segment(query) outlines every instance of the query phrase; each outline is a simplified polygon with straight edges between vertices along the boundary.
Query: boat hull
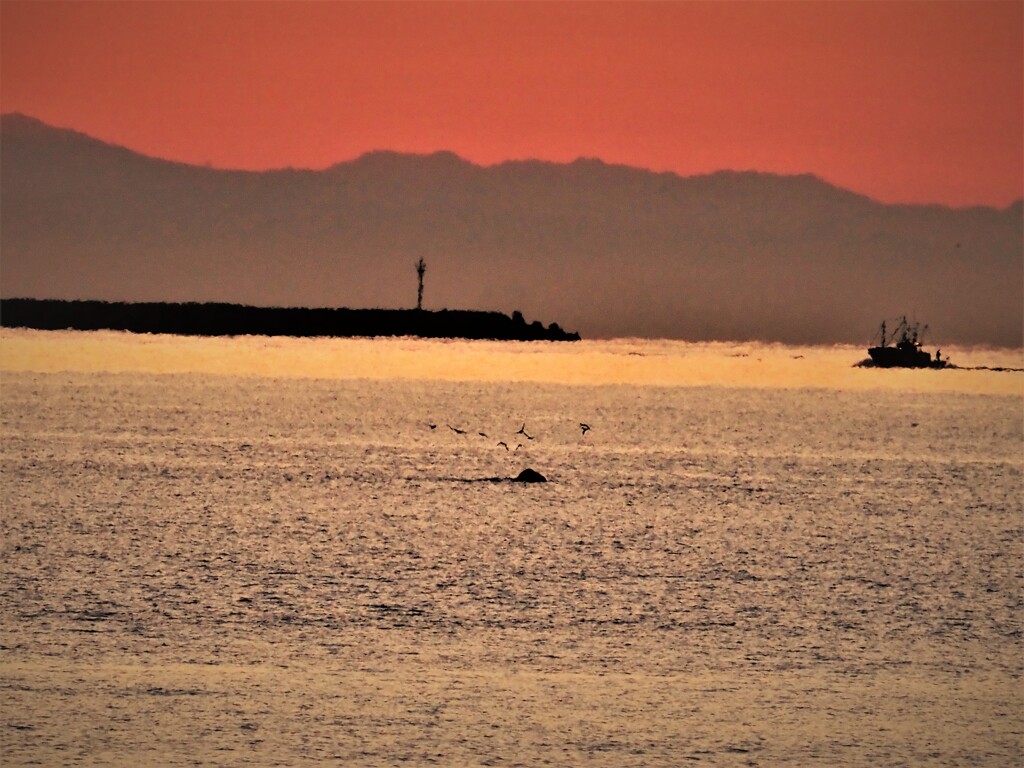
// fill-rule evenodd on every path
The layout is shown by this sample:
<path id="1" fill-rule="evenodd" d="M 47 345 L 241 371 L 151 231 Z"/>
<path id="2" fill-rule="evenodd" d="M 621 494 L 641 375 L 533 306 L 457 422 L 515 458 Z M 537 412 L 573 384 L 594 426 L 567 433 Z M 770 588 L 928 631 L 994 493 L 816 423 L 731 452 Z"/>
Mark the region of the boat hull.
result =
<path id="1" fill-rule="evenodd" d="M 874 365 L 878 367 L 890 368 L 894 367 L 903 368 L 944 368 L 947 362 L 940 360 L 934 360 L 929 353 L 917 348 L 905 349 L 898 346 L 890 347 L 869 347 L 868 352 Z"/>

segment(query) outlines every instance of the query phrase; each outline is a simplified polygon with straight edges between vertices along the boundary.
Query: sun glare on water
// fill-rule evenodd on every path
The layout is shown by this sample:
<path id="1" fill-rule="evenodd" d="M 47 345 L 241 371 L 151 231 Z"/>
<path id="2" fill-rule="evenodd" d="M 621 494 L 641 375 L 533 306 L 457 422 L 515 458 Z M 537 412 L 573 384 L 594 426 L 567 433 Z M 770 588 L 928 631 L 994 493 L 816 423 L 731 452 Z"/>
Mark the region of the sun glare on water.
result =
<path id="1" fill-rule="evenodd" d="M 660 340 L 601 340 L 572 343 L 529 343 L 403 338 L 307 339 L 252 337 L 208 338 L 106 332 L 54 332 L 5 329 L 0 333 L 0 371 L 70 372 L 181 373 L 268 377 L 339 379 L 414 379 L 448 381 L 514 381 L 580 385 L 701 386 L 796 388 L 874 389 L 1024 395 L 1024 372 L 1001 370 L 880 370 L 855 366 L 866 356 L 865 350 L 854 346 L 804 347 L 754 343 L 694 343 Z M 964 368 L 1024 368 L 1024 350 L 949 348 L 945 356 Z"/>

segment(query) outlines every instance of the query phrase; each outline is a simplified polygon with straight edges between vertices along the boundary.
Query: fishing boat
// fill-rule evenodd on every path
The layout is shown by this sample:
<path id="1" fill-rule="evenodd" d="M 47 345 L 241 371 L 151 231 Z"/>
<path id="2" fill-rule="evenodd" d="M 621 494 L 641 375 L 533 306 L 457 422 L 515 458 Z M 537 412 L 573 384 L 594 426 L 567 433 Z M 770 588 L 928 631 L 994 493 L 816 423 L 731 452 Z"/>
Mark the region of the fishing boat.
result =
<path id="1" fill-rule="evenodd" d="M 941 358 L 941 350 L 937 350 L 934 357 L 922 348 L 921 336 L 928 326 L 921 327 L 917 322 L 909 322 L 903 316 L 891 334 L 887 332 L 886 321 L 881 322 L 880 335 L 880 345 L 869 347 L 868 352 L 873 364 L 878 367 L 923 368 L 943 368 L 949 362 Z"/>

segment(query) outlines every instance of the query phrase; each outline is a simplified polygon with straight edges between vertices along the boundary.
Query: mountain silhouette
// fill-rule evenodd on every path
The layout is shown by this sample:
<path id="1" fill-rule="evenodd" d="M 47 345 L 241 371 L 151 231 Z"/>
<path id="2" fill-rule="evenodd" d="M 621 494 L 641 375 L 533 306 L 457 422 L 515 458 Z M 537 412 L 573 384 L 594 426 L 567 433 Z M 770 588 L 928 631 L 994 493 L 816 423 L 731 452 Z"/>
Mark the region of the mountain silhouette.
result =
<path id="1" fill-rule="evenodd" d="M 639 336 L 693 339 L 758 339 L 797 343 L 867 342 L 881 319 L 911 313 L 931 324 L 937 344 L 982 343 L 1020 347 L 1024 341 L 1024 264 L 1022 260 L 1023 203 L 1005 209 L 883 204 L 815 178 L 729 171 L 687 178 L 584 159 L 565 164 L 521 160 L 481 168 L 447 151 L 423 156 L 376 151 L 323 170 L 234 171 L 187 165 L 148 157 L 18 114 L 0 116 L 0 292 L 1 296 L 141 302 L 216 302 L 285 307 L 415 307 L 418 258 L 427 262 L 423 307 L 518 311 L 528 316 L 555 319 L 586 337 Z"/>

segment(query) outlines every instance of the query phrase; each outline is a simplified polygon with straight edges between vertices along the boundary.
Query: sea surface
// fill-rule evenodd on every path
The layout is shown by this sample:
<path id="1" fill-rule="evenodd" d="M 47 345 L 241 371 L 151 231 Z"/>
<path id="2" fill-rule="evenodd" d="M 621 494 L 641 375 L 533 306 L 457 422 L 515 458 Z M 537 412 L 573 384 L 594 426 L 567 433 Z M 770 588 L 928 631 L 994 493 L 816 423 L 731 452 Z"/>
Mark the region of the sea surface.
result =
<path id="1" fill-rule="evenodd" d="M 623 341 L 570 344 L 390 340 L 188 339 L 124 334 L 0 331 L 0 764 L 7 766 L 400 766 L 1016 766 L 1024 763 L 1024 372 L 990 370 L 888 371 L 854 367 L 864 349 Z M 1021 350 L 943 349 L 944 357 L 975 368 L 1024 367 Z M 550 480 L 529 486 L 506 481 L 529 466 Z"/>

